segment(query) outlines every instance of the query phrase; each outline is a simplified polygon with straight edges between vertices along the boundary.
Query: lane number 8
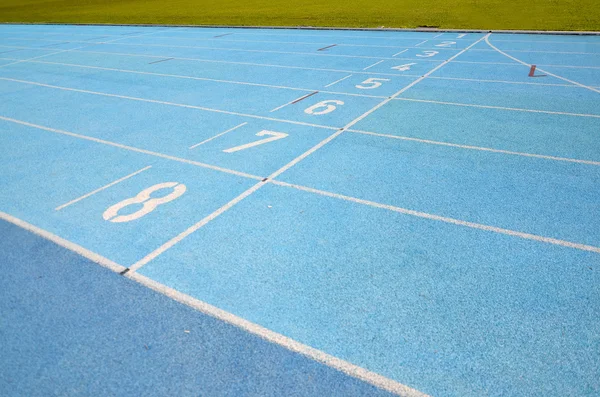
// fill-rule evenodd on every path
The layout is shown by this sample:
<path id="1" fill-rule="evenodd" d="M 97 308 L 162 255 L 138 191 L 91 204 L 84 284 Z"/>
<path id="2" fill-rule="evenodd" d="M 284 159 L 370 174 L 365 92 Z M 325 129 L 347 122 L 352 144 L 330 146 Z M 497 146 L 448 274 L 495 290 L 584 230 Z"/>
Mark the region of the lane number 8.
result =
<path id="1" fill-rule="evenodd" d="M 126 199 L 109 207 L 103 214 L 104 220 L 116 223 L 122 223 L 132 221 L 140 218 L 155 210 L 157 206 L 167 203 L 176 199 L 185 193 L 187 189 L 185 185 L 177 182 L 165 182 L 154 185 L 143 190 L 134 197 Z M 128 215 L 118 215 L 119 211 L 126 207 L 135 204 L 142 204 L 142 208 Z M 167 195 L 159 198 L 150 198 L 151 194 L 156 191 L 172 187 L 173 191 Z"/>

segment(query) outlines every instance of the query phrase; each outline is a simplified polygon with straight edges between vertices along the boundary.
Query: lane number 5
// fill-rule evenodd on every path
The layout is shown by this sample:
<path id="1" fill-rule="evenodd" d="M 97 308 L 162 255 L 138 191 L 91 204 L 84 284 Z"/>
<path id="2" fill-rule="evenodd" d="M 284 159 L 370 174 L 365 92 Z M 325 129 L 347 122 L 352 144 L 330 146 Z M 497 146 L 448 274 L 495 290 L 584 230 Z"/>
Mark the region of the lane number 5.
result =
<path id="1" fill-rule="evenodd" d="M 380 87 L 382 84 L 382 82 L 389 82 L 390 80 L 391 79 L 375 78 L 368 78 L 368 79 L 357 85 L 354 87 L 361 89 L 374 89 Z"/>

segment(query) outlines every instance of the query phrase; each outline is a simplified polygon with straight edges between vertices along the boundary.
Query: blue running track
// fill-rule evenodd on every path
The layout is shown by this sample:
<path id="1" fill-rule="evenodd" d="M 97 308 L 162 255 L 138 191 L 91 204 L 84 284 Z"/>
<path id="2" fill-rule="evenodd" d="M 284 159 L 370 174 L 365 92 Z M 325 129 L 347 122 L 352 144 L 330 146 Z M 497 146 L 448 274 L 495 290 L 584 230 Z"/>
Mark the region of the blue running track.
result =
<path id="1" fill-rule="evenodd" d="M 351 395 L 456 396 L 600 396 L 600 36 L 518 35 L 505 34 L 96 26 L 0 25 L 0 350 L 0 395 L 74 395 L 347 396 Z"/>

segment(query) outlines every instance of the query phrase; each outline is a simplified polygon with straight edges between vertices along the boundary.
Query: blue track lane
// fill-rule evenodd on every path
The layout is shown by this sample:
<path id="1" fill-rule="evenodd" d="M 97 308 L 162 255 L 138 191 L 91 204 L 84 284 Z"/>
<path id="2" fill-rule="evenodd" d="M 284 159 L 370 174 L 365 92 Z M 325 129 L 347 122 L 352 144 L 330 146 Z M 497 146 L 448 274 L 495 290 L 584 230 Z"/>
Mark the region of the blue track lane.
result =
<path id="1" fill-rule="evenodd" d="M 369 371 L 363 382 L 178 303 L 12 225 L 0 222 L 1 291 L 0 310 L 0 395 L 127 395 L 385 395 L 379 387 L 398 387 L 408 396 L 598 396 L 600 387 L 600 37 L 455 33 L 136 27 L 0 25 L 0 219 L 21 220 L 112 261 L 138 275 L 224 311 L 235 317 L 310 347 L 309 356 L 328 355 Z M 539 67 L 534 77 L 529 77 L 530 63 Z M 483 38 L 510 56 L 495 51 Z"/>
<path id="2" fill-rule="evenodd" d="M 0 262 L 2 298 L 0 302 L 0 393 L 5 396 L 41 396 L 58 395 L 81 396 L 101 395 L 188 396 L 256 396 L 391 395 L 369 385 L 196 311 L 106 269 L 48 241 L 0 220 Z"/>

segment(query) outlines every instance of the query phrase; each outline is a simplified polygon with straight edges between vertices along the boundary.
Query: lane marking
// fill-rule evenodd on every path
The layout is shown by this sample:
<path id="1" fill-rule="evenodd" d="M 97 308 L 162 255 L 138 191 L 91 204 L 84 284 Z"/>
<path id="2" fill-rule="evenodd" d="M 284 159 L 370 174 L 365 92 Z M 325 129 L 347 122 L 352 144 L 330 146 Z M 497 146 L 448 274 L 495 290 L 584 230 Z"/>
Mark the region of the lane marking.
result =
<path id="1" fill-rule="evenodd" d="M 538 154 L 505 150 L 468 145 L 456 144 L 447 142 L 430 140 L 425 139 L 402 136 L 380 133 L 354 129 L 348 129 L 349 132 L 401 140 L 418 142 L 423 143 L 457 148 L 489 152 L 535 158 L 558 161 L 570 162 L 596 166 L 600 166 L 600 161 L 585 160 Z"/>
<path id="2" fill-rule="evenodd" d="M 481 82 L 492 83 L 500 83 L 522 85 L 528 85 L 549 86 L 566 87 L 579 89 L 582 88 L 571 84 L 547 83 L 529 82 L 500 80 L 484 79 L 469 78 L 449 77 L 433 76 L 429 76 L 428 79 L 452 80 L 465 81 Z"/>
<path id="3" fill-rule="evenodd" d="M 537 69 L 541 72 L 551 76 L 573 84 L 597 93 L 600 93 L 600 90 L 577 82 L 563 77 L 549 72 L 540 68 Z M 523 65 L 528 66 L 533 66 L 514 57 L 502 51 L 493 45 L 489 40 L 487 36 L 485 41 L 491 48 L 495 50 L 499 53 Z"/>
<path id="4" fill-rule="evenodd" d="M 246 332 L 257 336 L 266 341 L 283 347 L 290 351 L 302 355 L 327 366 L 335 369 L 347 375 L 399 396 L 408 397 L 428 397 L 426 394 L 378 374 L 299 342 L 223 310 L 159 283 L 138 273 L 129 272 L 124 276 L 180 303 L 190 307 L 202 313 L 234 326 Z"/>
<path id="5" fill-rule="evenodd" d="M 314 95 L 318 93 L 318 91 L 313 91 L 315 92 L 310 93 L 295 99 L 289 102 L 270 110 L 270 112 L 274 112 L 283 108 L 289 105 L 294 104 L 302 100 Z"/>
<path id="6" fill-rule="evenodd" d="M 165 59 L 159 60 L 148 63 L 149 64 L 154 64 L 167 61 L 175 59 L 173 58 L 167 58 Z"/>
<path id="7" fill-rule="evenodd" d="M 377 62 L 362 69 L 364 71 L 365 71 L 385 61 L 383 60 L 381 60 Z"/>
<path id="8" fill-rule="evenodd" d="M 0 119 L 6 121 L 46 131 L 69 136 L 115 147 L 152 156 L 197 166 L 243 177 L 256 180 L 261 180 L 265 178 L 262 177 L 233 170 L 192 160 L 185 159 L 160 153 L 121 144 L 88 136 L 53 128 L 35 124 L 24 121 L 1 116 Z"/>
<path id="9" fill-rule="evenodd" d="M 50 88 L 67 91 L 78 92 L 101 96 L 125 99 L 136 101 L 160 104 L 171 106 L 193 109 L 202 110 L 210 112 L 240 116 L 257 119 L 274 121 L 286 123 L 334 130 L 339 129 L 336 127 L 309 123 L 282 119 L 261 116 L 249 114 L 228 111 L 191 105 L 182 104 L 164 101 L 127 96 L 79 89 L 52 85 L 48 84 L 2 77 L 0 77 L 0 80 L 9 81 L 26 84 Z"/>
<path id="10" fill-rule="evenodd" d="M 55 208 L 56 211 L 58 211 L 73 204 L 89 197 L 97 193 L 115 185 L 126 180 L 147 170 L 153 167 L 151 166 L 147 166 L 143 168 L 123 177 L 112 182 L 75 199 L 70 201 Z"/>
<path id="11" fill-rule="evenodd" d="M 455 63 L 479 64 L 492 65 L 498 65 L 519 66 L 514 63 L 504 62 L 496 62 L 474 61 L 452 61 Z M 566 65 L 544 64 L 537 64 L 537 66 L 542 66 L 562 68 L 568 68 L 589 69 L 600 69 L 600 66 L 588 66 Z M 82 51 L 85 52 L 87 51 Z"/>
<path id="12" fill-rule="evenodd" d="M 218 209 L 191 226 L 150 253 L 130 266 L 129 267 L 130 271 L 128 272 L 131 274 L 137 271 L 143 266 L 174 246 L 185 238 L 213 220 L 253 193 L 268 182 L 261 179 L 260 181 Z"/>
<path id="13" fill-rule="evenodd" d="M 309 42 L 287 41 L 263 40 L 247 40 L 227 39 L 217 40 L 220 41 L 239 43 L 252 43 L 285 44 L 317 45 L 326 45 L 330 42 Z M 357 47 L 380 48 L 415 48 L 414 46 L 400 45 L 369 45 L 345 43 L 338 43 L 337 46 L 344 47 Z M 169 36 L 159 36 L 155 38 L 162 39 L 189 40 L 198 41 L 218 41 L 208 37 L 198 38 L 193 38 Z M 4 39 L 7 40 L 43 41 L 63 41 L 61 40 L 34 38 L 8 37 Z M 90 42 L 91 38 L 87 40 L 68 40 L 71 42 Z M 130 43 L 130 45 L 135 45 L 142 46 L 145 44 L 140 44 Z M 405 39 L 408 40 L 415 40 L 413 39 Z M 485 51 L 491 51 L 486 49 Z"/>
<path id="14" fill-rule="evenodd" d="M 393 55 L 392 56 L 392 57 L 396 57 L 396 56 L 401 54 L 407 51 L 409 49 L 405 49 Z"/>
<path id="15" fill-rule="evenodd" d="M 306 91 L 311 92 L 315 91 L 314 89 L 290 87 L 268 84 L 247 82 L 231 80 L 217 79 L 184 75 L 169 74 L 165 73 L 141 71 L 136 70 L 122 69 L 67 63 L 47 61 L 27 60 L 28 63 L 34 63 L 65 66 L 79 68 L 101 70 L 135 74 L 152 76 L 169 77 L 183 79 L 197 80 L 240 85 L 255 86 L 271 88 L 298 91 Z M 384 98 L 386 96 L 351 93 L 332 91 L 320 91 L 326 93 L 341 95 L 376 98 Z M 12 60 L 12 58 L 6 58 L 0 57 L 0 60 Z M 173 60 L 177 58 L 169 58 Z M 402 75 L 406 77 L 410 75 Z"/>
<path id="16" fill-rule="evenodd" d="M 372 207 L 384 209 L 403 214 L 442 222 L 477 229 L 541 242 L 559 246 L 597 253 L 600 253 L 600 247 L 593 246 L 547 237 L 482 224 L 446 217 L 408 209 L 391 205 L 383 204 L 367 200 L 330 192 L 299 185 L 297 185 L 277 180 L 272 180 L 269 182 L 276 185 L 288 187 L 325 196 L 365 205 Z"/>
<path id="17" fill-rule="evenodd" d="M 435 39 L 443 35 L 445 32 L 443 33 L 441 33 L 433 37 L 433 39 Z"/>
<path id="18" fill-rule="evenodd" d="M 498 109 L 511 111 L 530 112 L 535 113 L 550 114 L 570 116 L 583 117 L 600 118 L 600 115 L 590 114 L 571 113 L 567 112 L 553 111 L 536 110 L 532 109 L 516 108 L 499 106 L 485 105 L 471 104 L 451 102 L 430 100 L 417 99 L 411 98 L 395 98 L 395 100 L 411 101 L 416 102 L 433 103 L 446 105 L 459 106 L 482 108 L 491 109 Z"/>
<path id="19" fill-rule="evenodd" d="M 247 62 L 219 60 L 183 57 L 173 57 L 173 59 L 209 63 L 218 63 L 238 65 L 256 66 L 265 67 L 289 69 L 294 69 L 316 71 L 336 72 L 362 74 L 372 74 L 374 73 L 382 75 L 398 76 L 399 75 L 394 73 L 372 72 L 363 72 L 354 70 L 322 68 L 317 68 L 298 66 L 283 65 Z M 74 52 L 93 54 L 98 54 L 149 58 L 165 58 L 165 55 L 143 54 L 138 54 L 103 51 L 94 51 L 90 50 L 82 51 L 78 51 L 70 50 Z M 33 49 L 29 47 L 11 46 L 0 45 L 0 47 L 10 48 Z M 428 62 L 440 62 L 439 60 L 419 59 L 420 60 Z M 396 58 L 394 59 L 409 60 L 417 60 L 410 58 Z M 411 77 L 418 77 L 416 74 Z"/>
<path id="20" fill-rule="evenodd" d="M 484 37 L 478 40 L 458 53 L 453 57 L 445 61 L 431 70 L 420 78 L 412 82 L 391 96 L 353 120 L 337 131 L 291 161 L 242 193 L 238 196 L 211 214 L 207 216 L 180 234 L 159 247 L 155 250 L 140 260 L 129 267 L 129 274 L 133 273 L 140 268 L 166 251 L 171 248 L 186 237 L 216 218 L 259 189 L 267 184 L 269 180 L 277 177 L 334 139 L 346 130 L 389 102 L 446 64 L 455 57 L 457 57 L 484 39 Z"/>
<path id="21" fill-rule="evenodd" d="M 232 33 L 225 33 L 227 34 L 216 35 L 218 36 L 213 36 L 213 38 L 218 38 L 223 37 L 234 34 Z"/>
<path id="22" fill-rule="evenodd" d="M 113 261 L 70 241 L 62 238 L 52 233 L 37 227 L 31 224 L 4 212 L 0 212 L 0 219 L 18 226 L 27 231 L 39 236 L 56 244 L 86 258 L 99 265 L 118 273 L 126 269 L 122 266 Z"/>
<path id="23" fill-rule="evenodd" d="M 352 74 L 351 74 L 349 75 L 348 75 L 327 85 L 324 87 L 327 88 L 336 84 L 352 76 Z"/>
<path id="24" fill-rule="evenodd" d="M 591 55 L 600 56 L 600 52 L 597 53 L 593 52 L 583 52 L 561 51 L 553 51 L 531 50 L 516 50 L 510 49 L 512 50 L 505 50 L 508 51 L 513 52 L 536 53 L 560 54 L 568 54 L 587 55 Z M 492 52 L 496 50 L 491 49 L 474 49 L 471 51 L 477 51 Z"/>
<path id="25" fill-rule="evenodd" d="M 404 397 L 430 397 L 417 390 L 356 365 L 299 342 L 204 302 L 159 283 L 138 273 L 133 273 L 127 268 L 76 244 L 6 213 L 0 211 L 0 219 L 17 226 L 56 244 L 70 251 L 82 256 L 99 265 L 124 276 L 140 284 L 191 308 L 257 336 L 266 341 L 283 347 L 290 351 L 300 354 L 352 377 L 370 384 L 376 387 Z"/>
<path id="26" fill-rule="evenodd" d="M 331 48 L 337 46 L 337 44 L 332 44 L 334 45 L 330 45 L 319 49 L 316 51 L 323 51 L 329 48 Z"/>
<path id="27" fill-rule="evenodd" d="M 190 145 L 189 149 L 193 149 L 197 147 L 213 140 L 232 131 L 245 125 L 249 123 L 248 122 L 244 122 L 240 124 L 227 130 L 207 139 L 191 146 Z"/>
<path id="28" fill-rule="evenodd" d="M 425 40 L 415 45 L 414 47 L 418 47 L 423 44 L 429 41 L 430 40 Z"/>

